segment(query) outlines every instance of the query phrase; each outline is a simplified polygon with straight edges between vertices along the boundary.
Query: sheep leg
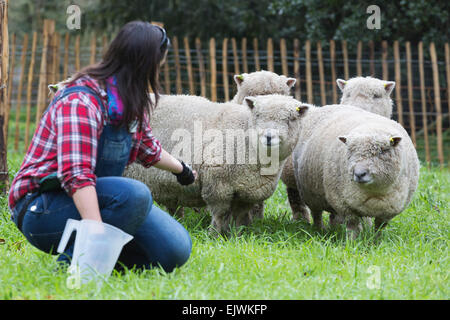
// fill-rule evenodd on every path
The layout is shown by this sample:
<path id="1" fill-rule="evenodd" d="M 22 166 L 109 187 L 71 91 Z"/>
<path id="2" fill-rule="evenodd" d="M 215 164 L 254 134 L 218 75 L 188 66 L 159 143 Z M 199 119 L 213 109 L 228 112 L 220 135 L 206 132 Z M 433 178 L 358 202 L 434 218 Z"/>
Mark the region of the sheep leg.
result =
<path id="1" fill-rule="evenodd" d="M 344 217 L 341 215 L 336 214 L 335 212 L 331 212 L 329 218 L 330 227 L 331 226 L 336 226 L 340 224 L 343 224 L 345 221 Z"/>
<path id="2" fill-rule="evenodd" d="M 347 231 L 347 235 L 350 236 L 351 239 L 355 240 L 359 234 L 362 230 L 362 227 L 361 220 L 359 217 L 355 216 L 350 216 L 352 217 L 348 217 L 346 223 Z"/>
<path id="3" fill-rule="evenodd" d="M 366 223 L 369 228 L 371 228 L 373 224 L 372 222 L 372 218 L 370 217 L 364 217 L 362 218 L 365 223 Z"/>
<path id="4" fill-rule="evenodd" d="M 184 207 L 179 206 L 177 207 L 167 207 L 168 212 L 174 217 L 179 218 L 183 218 L 185 213 L 184 208 Z"/>
<path id="5" fill-rule="evenodd" d="M 208 204 L 208 210 L 211 214 L 212 218 L 210 228 L 210 233 L 217 233 L 221 234 L 229 232 L 229 227 L 231 215 L 231 207 L 229 201 L 224 202 L 216 202 L 212 204 Z"/>
<path id="6" fill-rule="evenodd" d="M 248 214 L 250 221 L 252 221 L 255 219 L 263 219 L 264 217 L 264 202 L 262 202 L 254 205 L 251 209 Z"/>
<path id="7" fill-rule="evenodd" d="M 389 220 L 384 219 L 380 218 L 376 217 L 378 218 L 375 218 L 375 230 L 376 232 L 380 231 L 385 227 L 386 227 L 389 221 Z"/>
<path id="8" fill-rule="evenodd" d="M 256 205 L 239 202 L 233 202 L 231 211 L 232 213 L 232 217 L 233 221 L 232 221 L 235 227 L 238 228 L 242 226 L 247 226 L 252 223 L 253 219 L 253 217 L 250 212 L 256 207 L 254 206 Z M 259 205 L 261 204 L 257 204 L 258 208 L 260 208 Z M 241 232 L 242 231 L 239 231 L 239 236 Z"/>
<path id="9" fill-rule="evenodd" d="M 313 220 L 314 225 L 317 229 L 322 230 L 323 228 L 322 210 L 311 210 L 311 213 Z"/>
<path id="10" fill-rule="evenodd" d="M 287 193 L 289 202 L 291 207 L 293 218 L 295 220 L 299 220 L 300 218 L 305 221 L 309 223 L 311 222 L 310 215 L 307 206 L 303 204 L 302 203 L 299 192 L 296 188 L 293 188 L 287 187 Z"/>

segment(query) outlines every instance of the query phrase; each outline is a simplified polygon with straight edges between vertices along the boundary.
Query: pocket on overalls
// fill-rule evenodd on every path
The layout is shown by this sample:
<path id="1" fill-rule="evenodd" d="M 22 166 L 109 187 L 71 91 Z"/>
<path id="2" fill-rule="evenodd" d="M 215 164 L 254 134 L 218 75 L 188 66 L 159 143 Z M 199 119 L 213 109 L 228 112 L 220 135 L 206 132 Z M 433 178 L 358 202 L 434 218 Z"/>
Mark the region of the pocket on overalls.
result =
<path id="1" fill-rule="evenodd" d="M 123 160 L 128 159 L 129 155 L 129 149 L 130 139 L 125 138 L 124 140 L 120 141 L 118 141 L 107 139 L 104 140 L 103 152 L 101 158 L 104 160 L 112 161 L 119 160 Z"/>

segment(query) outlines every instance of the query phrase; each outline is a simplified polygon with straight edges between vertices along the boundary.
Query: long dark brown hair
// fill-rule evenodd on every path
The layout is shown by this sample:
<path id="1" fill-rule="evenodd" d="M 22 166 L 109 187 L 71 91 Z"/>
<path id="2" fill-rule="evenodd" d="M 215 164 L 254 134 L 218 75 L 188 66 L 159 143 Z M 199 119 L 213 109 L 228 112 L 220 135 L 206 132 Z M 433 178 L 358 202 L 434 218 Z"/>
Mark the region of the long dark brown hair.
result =
<path id="1" fill-rule="evenodd" d="M 137 21 L 132 21 L 123 26 L 109 46 L 101 61 L 97 64 L 88 66 L 80 71 L 72 77 L 72 82 L 86 75 L 104 83 L 106 79 L 112 76 L 116 76 L 118 92 L 123 101 L 124 109 L 123 117 L 118 125 L 129 127 L 134 120 L 138 120 L 138 127 L 141 131 L 145 114 L 149 116 L 158 103 L 160 87 L 158 73 L 159 75 L 160 64 L 166 53 L 168 46 L 169 40 L 163 41 L 166 36 L 164 30 L 147 22 Z M 149 89 L 150 87 L 154 94 L 154 101 L 150 100 Z"/>

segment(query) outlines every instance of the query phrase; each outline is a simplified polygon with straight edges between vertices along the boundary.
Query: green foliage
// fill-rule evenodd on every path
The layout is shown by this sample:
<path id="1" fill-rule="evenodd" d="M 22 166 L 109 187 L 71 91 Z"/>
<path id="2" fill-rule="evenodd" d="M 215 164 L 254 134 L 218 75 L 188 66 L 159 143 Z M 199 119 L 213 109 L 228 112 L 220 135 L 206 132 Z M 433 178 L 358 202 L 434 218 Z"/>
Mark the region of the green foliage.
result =
<path id="1" fill-rule="evenodd" d="M 329 39 L 346 39 L 351 43 L 360 40 L 408 40 L 414 42 L 422 40 L 426 42 L 433 41 L 441 45 L 449 39 L 450 21 L 450 1 L 407 0 L 384 2 L 368 0 L 360 1 L 336 0 L 252 0 L 245 1 L 235 0 L 135 0 L 131 2 L 119 0 L 76 0 L 72 1 L 50 0 L 16 0 L 11 2 L 10 15 L 11 30 L 16 31 L 27 31 L 38 29 L 43 18 L 56 19 L 59 27 L 63 29 L 67 18 L 66 9 L 69 4 L 78 4 L 82 11 L 82 32 L 94 30 L 101 32 L 116 30 L 130 20 L 163 21 L 170 35 L 197 37 L 204 39 L 211 37 L 221 38 L 226 37 L 290 38 L 309 39 L 314 41 Z M 366 21 L 369 16 L 366 12 L 367 6 L 377 4 L 381 10 L 381 30 L 367 30 Z"/>
<path id="2" fill-rule="evenodd" d="M 344 228 L 320 232 L 305 223 L 292 221 L 285 188 L 281 183 L 275 193 L 266 203 L 265 217 L 244 229 L 241 236 L 212 238 L 207 231 L 209 217 L 205 211 L 198 213 L 188 209 L 185 218 L 180 221 L 190 233 L 193 243 L 192 255 L 186 264 L 168 275 L 158 268 L 142 272 L 131 270 L 121 273 L 115 272 L 99 290 L 92 283 L 77 289 L 71 289 L 66 286 L 67 274 L 62 270 L 56 270 L 56 257 L 41 252 L 30 245 L 9 219 L 6 197 L 0 197 L 0 239 L 0 278 L 0 299 L 448 299 L 450 293 L 449 280 L 449 237 L 450 227 L 449 212 L 450 176 L 448 171 L 422 168 L 419 187 L 410 206 L 385 228 L 377 240 L 372 230 L 366 230 L 354 241 L 346 240 Z M 368 286 L 374 268 L 380 271 L 379 286 L 375 288 Z M 11 167 L 16 168 L 21 163 L 18 158 Z"/>

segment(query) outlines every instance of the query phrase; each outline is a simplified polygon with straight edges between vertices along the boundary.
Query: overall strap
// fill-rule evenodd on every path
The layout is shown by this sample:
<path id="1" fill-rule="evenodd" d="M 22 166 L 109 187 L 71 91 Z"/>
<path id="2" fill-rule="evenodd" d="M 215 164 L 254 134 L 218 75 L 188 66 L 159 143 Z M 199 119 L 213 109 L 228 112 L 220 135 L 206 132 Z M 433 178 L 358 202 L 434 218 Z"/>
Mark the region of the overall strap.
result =
<path id="1" fill-rule="evenodd" d="M 56 96 L 55 97 L 51 104 L 53 104 L 64 97 L 77 92 L 81 92 L 92 95 L 97 101 L 101 107 L 102 113 L 106 114 L 105 113 L 105 108 L 102 100 L 99 96 L 97 92 L 90 88 L 86 86 L 72 86 L 74 87 L 64 88 L 61 93 Z"/>

